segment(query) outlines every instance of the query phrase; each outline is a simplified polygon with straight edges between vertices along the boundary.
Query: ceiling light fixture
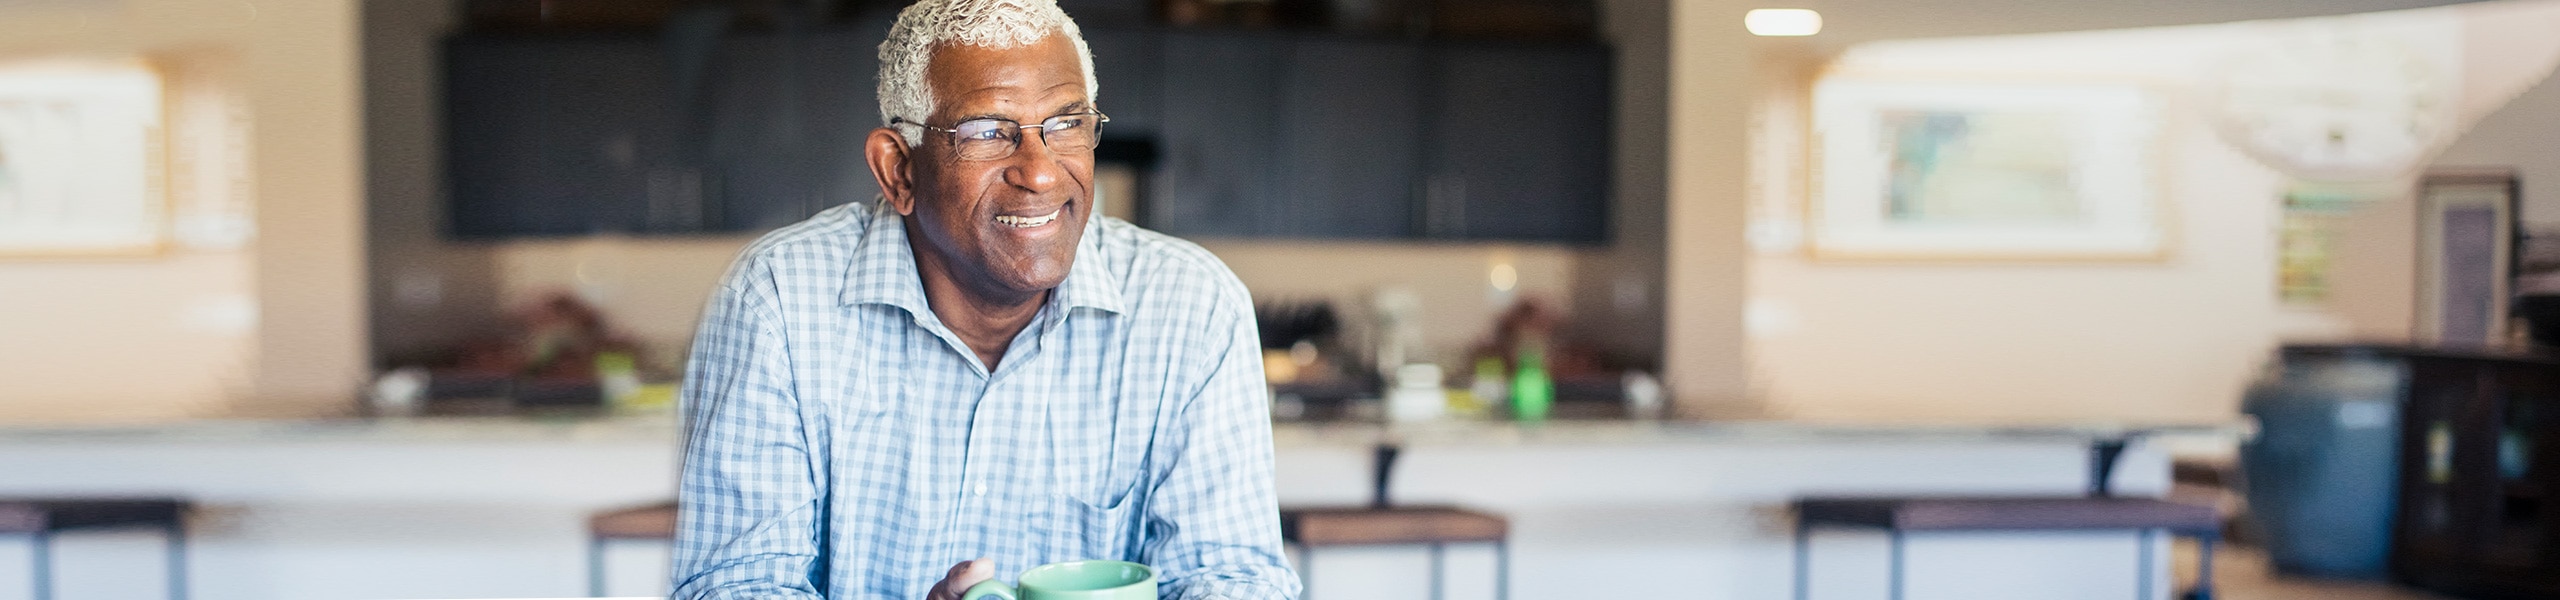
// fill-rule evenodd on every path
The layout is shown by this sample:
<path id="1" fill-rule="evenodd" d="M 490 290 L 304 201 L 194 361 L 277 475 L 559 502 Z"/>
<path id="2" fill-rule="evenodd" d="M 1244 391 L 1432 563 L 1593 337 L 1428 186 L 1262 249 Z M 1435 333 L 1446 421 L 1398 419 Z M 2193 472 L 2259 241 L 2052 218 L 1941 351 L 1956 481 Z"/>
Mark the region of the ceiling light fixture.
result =
<path id="1" fill-rule="evenodd" d="M 1819 33 L 1822 27 L 1822 17 L 1818 12 L 1808 9 L 1752 9 L 1745 16 L 1746 29 L 1751 33 L 1758 36 L 1784 37 L 1809 36 Z"/>

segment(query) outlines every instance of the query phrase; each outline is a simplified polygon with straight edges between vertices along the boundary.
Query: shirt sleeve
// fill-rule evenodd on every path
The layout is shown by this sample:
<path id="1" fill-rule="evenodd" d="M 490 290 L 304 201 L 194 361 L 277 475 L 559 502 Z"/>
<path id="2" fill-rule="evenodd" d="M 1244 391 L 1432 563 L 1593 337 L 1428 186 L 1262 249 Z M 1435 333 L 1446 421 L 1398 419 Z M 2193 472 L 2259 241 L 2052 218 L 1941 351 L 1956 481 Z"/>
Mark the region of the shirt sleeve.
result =
<path id="1" fill-rule="evenodd" d="M 673 568 L 673 598 L 683 600 L 819 600 L 818 547 L 821 487 L 788 373 L 789 356 L 780 333 L 779 317 L 769 300 L 733 284 L 720 287 L 707 306 L 688 361 L 683 392 L 686 440 L 679 490 L 679 522 Z"/>
<path id="2" fill-rule="evenodd" d="M 1237 283 L 1213 314 L 1213 324 L 1222 332 L 1205 337 L 1224 343 L 1202 354 L 1218 357 L 1209 377 L 1183 410 L 1177 429 L 1159 459 L 1168 465 L 1146 506 L 1144 522 L 1149 529 L 1142 560 L 1160 569 L 1164 598 L 1179 600 L 1284 600 L 1298 597 L 1300 582 L 1283 557 L 1275 492 L 1272 439 L 1266 385 L 1260 359 L 1260 344 L 1249 304 Z"/>

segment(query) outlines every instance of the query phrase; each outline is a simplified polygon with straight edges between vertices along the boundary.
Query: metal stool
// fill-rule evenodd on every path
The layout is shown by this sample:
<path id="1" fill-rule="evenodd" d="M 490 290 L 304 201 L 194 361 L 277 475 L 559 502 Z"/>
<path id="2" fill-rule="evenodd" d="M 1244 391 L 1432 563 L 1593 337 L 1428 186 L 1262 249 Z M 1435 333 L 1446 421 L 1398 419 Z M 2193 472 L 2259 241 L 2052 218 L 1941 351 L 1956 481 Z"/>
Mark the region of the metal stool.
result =
<path id="1" fill-rule="evenodd" d="M 1508 600 L 1509 562 L 1507 543 L 1508 524 L 1506 518 L 1492 513 L 1447 506 L 1394 506 L 1388 498 L 1393 466 L 1402 449 L 1397 445 L 1387 442 L 1374 447 L 1372 498 L 1368 506 L 1282 509 L 1281 518 L 1283 542 L 1300 548 L 1298 567 L 1302 585 L 1312 583 L 1309 564 L 1315 549 L 1323 547 L 1389 545 L 1426 545 L 1431 551 L 1431 599 L 1441 599 L 1444 589 L 1445 546 L 1455 543 L 1492 543 L 1496 556 L 1496 598 Z M 1311 594 L 1302 589 L 1301 600 Z"/>
<path id="2" fill-rule="evenodd" d="M 1314 550 L 1323 547 L 1377 545 L 1426 545 L 1431 550 L 1431 599 L 1443 598 L 1444 547 L 1454 543 L 1491 543 L 1496 553 L 1496 598 L 1507 598 L 1508 579 L 1507 520 L 1498 515 L 1446 506 L 1414 506 L 1410 507 L 1357 507 L 1285 509 L 1281 511 L 1283 541 L 1301 548 L 1299 570 L 1303 582 L 1311 582 L 1309 560 Z"/>
<path id="3" fill-rule="evenodd" d="M 590 588 L 590 597 L 601 597 L 605 596 L 606 578 L 603 554 L 609 541 L 619 540 L 670 541 L 675 537 L 678 516 L 676 502 L 671 501 L 658 504 L 601 512 L 591 516 L 589 522 L 590 536 L 588 553 Z"/>
<path id="4" fill-rule="evenodd" d="M 2199 581 L 2185 596 L 2185 600 L 2212 600 L 2212 563 L 2214 547 L 2220 536 L 2222 520 L 2216 508 L 2147 498 L 2120 498 L 2112 495 L 2113 474 L 2119 460 L 2135 439 L 2150 433 L 2139 431 L 2092 439 L 2090 447 L 2090 473 L 2085 496 L 1807 497 L 1793 502 L 1798 519 L 1794 537 L 1795 564 L 1794 599 L 1805 600 L 1809 593 L 1810 531 L 1816 526 L 1826 524 L 1884 529 L 1890 537 L 1889 598 L 1904 599 L 1906 533 L 1918 531 L 2007 531 L 2132 530 L 2139 536 L 2137 600 L 2152 600 L 2151 565 L 2155 532 L 2192 536 L 2201 542 Z"/>
<path id="5" fill-rule="evenodd" d="M 50 600 L 53 596 L 51 557 L 53 535 L 69 530 L 126 527 L 155 527 L 163 529 L 166 535 L 168 599 L 183 600 L 186 596 L 186 566 L 183 516 L 189 505 L 184 501 L 171 498 L 68 498 L 12 499 L 0 498 L 0 534 L 24 534 L 32 543 L 34 600 Z"/>
<path id="6" fill-rule="evenodd" d="M 2220 520 L 2215 508 L 2144 498 L 2064 496 L 2058 497 L 1814 498 L 1796 501 L 1798 516 L 1794 545 L 1796 557 L 1794 598 L 1802 600 L 1809 596 L 1809 531 L 1818 524 L 1883 528 L 1891 538 L 1890 599 L 1904 599 L 1906 532 L 1930 531 L 2134 530 L 2141 537 L 2137 568 L 2137 600 L 2152 600 L 2153 535 L 2162 531 L 2196 537 L 2202 546 L 2199 583 L 2184 597 L 2190 600 L 2212 600 L 2212 551 L 2219 536 Z"/>

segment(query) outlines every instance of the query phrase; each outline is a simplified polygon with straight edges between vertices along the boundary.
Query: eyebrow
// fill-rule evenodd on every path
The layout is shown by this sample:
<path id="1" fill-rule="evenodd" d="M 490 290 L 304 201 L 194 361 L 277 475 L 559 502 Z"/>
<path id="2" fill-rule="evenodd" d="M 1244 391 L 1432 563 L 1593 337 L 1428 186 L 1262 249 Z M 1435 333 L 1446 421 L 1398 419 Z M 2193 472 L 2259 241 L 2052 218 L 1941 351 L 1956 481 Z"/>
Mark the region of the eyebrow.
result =
<path id="1" fill-rule="evenodd" d="M 1066 115 L 1093 111 L 1092 104 L 1086 100 L 1076 100 L 1067 103 L 1052 112 L 1050 116 Z M 1014 120 L 1012 116 L 991 112 L 985 112 L 957 117 L 954 122 L 962 122 L 983 119 L 1006 120 Z"/>

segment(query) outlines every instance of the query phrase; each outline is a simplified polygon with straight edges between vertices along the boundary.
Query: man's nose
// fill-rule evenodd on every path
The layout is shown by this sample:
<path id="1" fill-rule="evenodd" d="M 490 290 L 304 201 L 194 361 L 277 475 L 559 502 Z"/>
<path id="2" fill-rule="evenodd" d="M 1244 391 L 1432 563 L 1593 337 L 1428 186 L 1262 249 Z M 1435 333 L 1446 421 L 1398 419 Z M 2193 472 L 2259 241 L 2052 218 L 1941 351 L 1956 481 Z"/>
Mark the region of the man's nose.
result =
<path id="1" fill-rule="evenodd" d="M 1008 183 L 1035 192 L 1046 192 L 1067 179 L 1066 167 L 1060 160 L 1060 156 L 1052 153 L 1040 128 L 1036 126 L 1028 126 L 1022 130 L 1019 145 L 1010 159 L 1015 163 L 1007 171 Z"/>

